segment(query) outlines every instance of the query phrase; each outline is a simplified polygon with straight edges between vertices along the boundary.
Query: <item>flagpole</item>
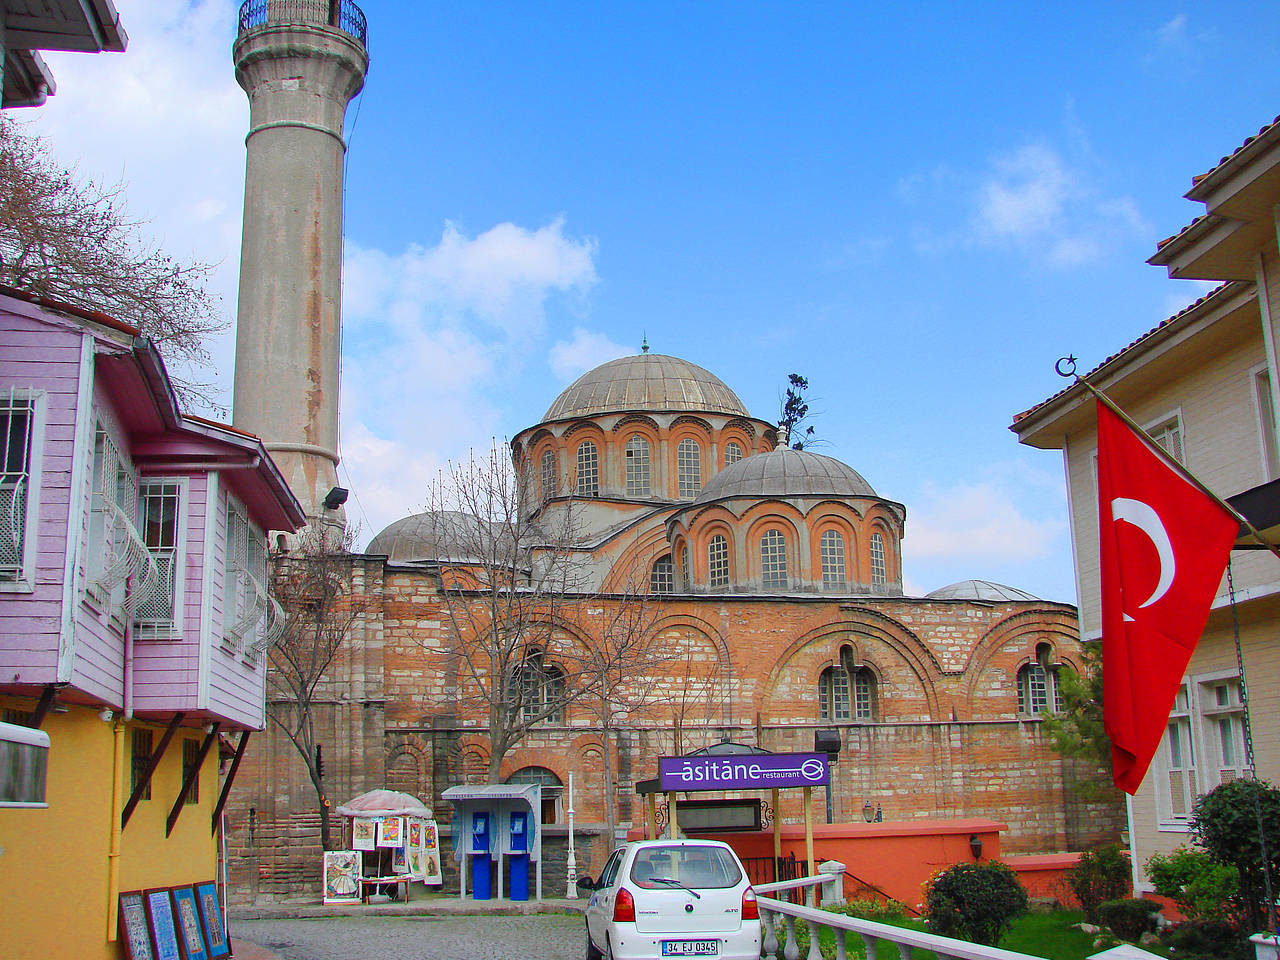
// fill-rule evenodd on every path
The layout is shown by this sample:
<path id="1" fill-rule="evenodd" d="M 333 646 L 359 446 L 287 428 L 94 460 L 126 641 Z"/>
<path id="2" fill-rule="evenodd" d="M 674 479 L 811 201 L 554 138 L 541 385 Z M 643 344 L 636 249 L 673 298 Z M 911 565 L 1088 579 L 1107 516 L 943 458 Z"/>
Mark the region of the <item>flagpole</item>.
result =
<path id="1" fill-rule="evenodd" d="M 1074 377 L 1076 383 L 1083 386 L 1120 418 L 1131 429 L 1147 442 L 1152 451 L 1168 466 L 1221 507 L 1244 527 L 1258 544 L 1280 559 L 1280 546 L 1266 539 L 1243 514 L 1203 483 L 1184 465 L 1174 457 L 1108 396 L 1075 371 L 1075 358 L 1070 356 L 1059 360 L 1055 368 L 1060 375 L 1067 378 Z M 1063 371 L 1063 364 L 1070 364 L 1070 370 Z"/>

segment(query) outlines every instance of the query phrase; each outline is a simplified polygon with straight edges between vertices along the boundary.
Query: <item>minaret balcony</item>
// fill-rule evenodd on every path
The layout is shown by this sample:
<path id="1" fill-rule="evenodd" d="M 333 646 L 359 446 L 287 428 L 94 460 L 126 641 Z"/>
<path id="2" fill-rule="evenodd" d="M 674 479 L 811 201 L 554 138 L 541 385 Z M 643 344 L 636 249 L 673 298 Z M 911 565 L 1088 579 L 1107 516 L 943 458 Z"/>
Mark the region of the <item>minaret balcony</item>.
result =
<path id="1" fill-rule="evenodd" d="M 365 14 L 352 0 L 246 0 L 240 7 L 238 22 L 238 37 L 242 37 L 248 32 L 267 23 L 298 23 L 326 26 L 343 31 L 365 46 L 367 29 Z"/>

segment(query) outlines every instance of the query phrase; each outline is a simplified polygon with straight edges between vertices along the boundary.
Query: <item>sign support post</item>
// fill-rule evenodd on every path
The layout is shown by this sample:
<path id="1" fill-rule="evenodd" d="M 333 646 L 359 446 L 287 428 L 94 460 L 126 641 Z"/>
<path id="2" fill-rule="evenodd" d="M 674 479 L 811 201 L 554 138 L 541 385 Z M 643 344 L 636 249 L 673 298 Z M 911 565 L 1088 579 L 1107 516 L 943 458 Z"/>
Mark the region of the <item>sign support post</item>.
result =
<path id="1" fill-rule="evenodd" d="M 807 867 L 807 875 L 812 876 L 816 875 L 813 829 L 813 806 L 812 787 L 806 785 L 803 789 L 803 794 Z M 807 898 L 810 907 L 815 905 L 814 891 L 817 887 L 809 886 Z"/>

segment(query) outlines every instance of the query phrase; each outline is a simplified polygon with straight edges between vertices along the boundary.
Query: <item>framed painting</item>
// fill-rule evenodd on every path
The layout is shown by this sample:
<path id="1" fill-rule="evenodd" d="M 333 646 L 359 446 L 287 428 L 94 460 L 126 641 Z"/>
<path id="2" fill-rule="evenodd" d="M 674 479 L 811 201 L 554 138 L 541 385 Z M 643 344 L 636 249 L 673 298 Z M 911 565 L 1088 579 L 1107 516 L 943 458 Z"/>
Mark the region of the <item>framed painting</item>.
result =
<path id="1" fill-rule="evenodd" d="M 423 882 L 433 884 L 442 884 L 443 878 L 441 870 L 437 826 L 434 820 L 426 820 L 423 825 L 422 845 L 421 849 L 422 867 L 420 875 Z"/>
<path id="2" fill-rule="evenodd" d="M 360 903 L 361 853 L 354 851 L 328 851 L 323 854 L 323 902 L 327 904 Z"/>
<path id="3" fill-rule="evenodd" d="M 231 956 L 231 951 L 215 884 L 212 880 L 192 886 L 210 960 L 219 960 Z"/>
<path id="4" fill-rule="evenodd" d="M 392 872 L 396 874 L 405 874 L 410 872 L 408 861 L 407 850 L 406 846 L 400 846 L 392 849 Z"/>
<path id="5" fill-rule="evenodd" d="M 405 849 L 407 855 L 408 865 L 408 874 L 416 879 L 422 879 L 424 858 L 422 848 L 418 846 L 407 845 Z"/>
<path id="6" fill-rule="evenodd" d="M 382 847 L 402 847 L 404 843 L 404 817 L 388 817 L 378 821 L 377 832 L 377 846 Z"/>
<path id="7" fill-rule="evenodd" d="M 407 845 L 412 848 L 420 847 L 422 843 L 423 831 L 423 821 L 418 818 L 410 818 L 407 822 Z"/>
<path id="8" fill-rule="evenodd" d="M 123 950 L 125 960 L 155 960 L 150 937 L 143 891 L 130 891 L 119 894 L 119 927 L 118 938 Z"/>
<path id="9" fill-rule="evenodd" d="M 171 888 L 171 893 L 179 949 L 183 960 L 209 960 L 209 955 L 202 930 L 195 893 L 190 886 Z"/>
<path id="10" fill-rule="evenodd" d="M 144 900 L 154 960 L 183 960 L 178 943 L 178 933 L 174 917 L 169 888 L 154 888 L 144 891 Z"/>
<path id="11" fill-rule="evenodd" d="M 377 821 L 370 818 L 353 818 L 352 823 L 352 845 L 354 849 L 363 851 L 377 849 Z"/>

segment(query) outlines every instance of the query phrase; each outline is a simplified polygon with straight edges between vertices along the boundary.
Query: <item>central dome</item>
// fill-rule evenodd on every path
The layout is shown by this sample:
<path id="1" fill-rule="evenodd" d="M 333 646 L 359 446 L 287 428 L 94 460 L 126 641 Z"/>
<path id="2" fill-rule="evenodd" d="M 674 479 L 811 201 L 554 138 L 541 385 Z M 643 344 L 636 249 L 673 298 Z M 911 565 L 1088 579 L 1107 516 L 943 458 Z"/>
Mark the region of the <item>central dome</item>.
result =
<path id="1" fill-rule="evenodd" d="M 643 354 L 610 361 L 583 374 L 560 394 L 545 413 L 543 421 L 593 416 L 606 413 L 637 411 L 683 411 L 725 414 L 746 417 L 751 416 L 737 395 L 720 379 L 702 367 L 679 358 L 655 354 Z"/>
<path id="2" fill-rule="evenodd" d="M 863 477 L 844 463 L 831 457 L 783 447 L 772 451 L 750 456 L 727 467 L 711 479 L 693 502 L 700 503 L 736 496 L 783 498 L 793 496 L 876 497 L 875 491 Z"/>

